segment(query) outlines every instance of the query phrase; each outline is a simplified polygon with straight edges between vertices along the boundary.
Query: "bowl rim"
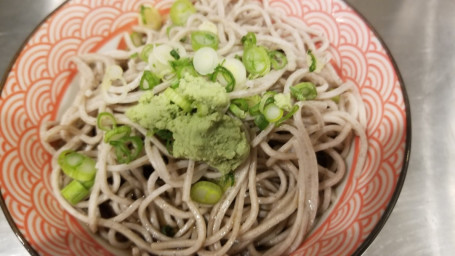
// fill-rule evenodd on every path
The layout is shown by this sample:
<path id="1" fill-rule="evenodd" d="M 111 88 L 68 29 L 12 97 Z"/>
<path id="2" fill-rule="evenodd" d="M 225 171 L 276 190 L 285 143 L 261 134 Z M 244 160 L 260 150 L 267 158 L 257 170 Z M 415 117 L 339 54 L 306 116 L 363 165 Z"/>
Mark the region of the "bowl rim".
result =
<path id="1" fill-rule="evenodd" d="M 372 243 L 384 226 L 393 211 L 402 190 L 406 176 L 411 154 L 412 128 L 410 102 L 403 78 L 396 62 L 390 50 L 376 29 L 359 10 L 350 3 L 345 0 L 340 0 L 355 12 L 363 22 L 379 41 L 391 63 L 398 79 L 404 102 L 405 114 L 406 112 L 405 120 L 406 124 L 405 135 L 406 136 L 402 167 L 393 193 L 382 215 L 370 233 L 355 251 L 352 255 L 362 255 Z M 6 68 L 0 81 L 0 96 L 9 74 L 18 57 L 28 42 L 38 29 L 51 17 L 71 0 L 66 0 L 43 18 L 26 37 L 10 61 Z M 40 255 L 24 236 L 22 232 L 17 227 L 6 205 L 0 189 L 0 206 L 9 225 L 19 241 L 32 256 Z"/>

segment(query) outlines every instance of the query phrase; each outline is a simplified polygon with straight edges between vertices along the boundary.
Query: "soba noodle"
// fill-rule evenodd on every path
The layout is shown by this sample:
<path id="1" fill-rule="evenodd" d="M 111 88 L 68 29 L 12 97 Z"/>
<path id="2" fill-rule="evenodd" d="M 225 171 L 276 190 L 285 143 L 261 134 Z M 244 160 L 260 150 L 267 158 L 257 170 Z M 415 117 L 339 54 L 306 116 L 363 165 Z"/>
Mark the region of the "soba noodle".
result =
<path id="1" fill-rule="evenodd" d="M 231 99 L 261 94 L 268 90 L 288 93 L 291 86 L 303 81 L 312 81 L 317 87 L 317 99 L 297 102 L 299 108 L 293 117 L 277 128 L 272 123 L 262 132 L 248 119 L 242 123 L 251 146 L 249 158 L 235 170 L 235 184 L 225 192 L 220 201 L 212 206 L 201 205 L 191 200 L 189 193 L 192 184 L 201 179 L 214 179 L 222 175 L 205 163 L 186 159 L 174 159 L 160 139 L 148 134 L 147 130 L 125 117 L 125 111 L 144 94 L 137 86 L 147 63 L 129 57 L 143 49 L 134 45 L 127 33 L 124 37 L 128 50 L 114 50 L 102 54 L 92 53 L 73 57 L 79 71 L 79 89 L 74 101 L 58 121 L 47 123 L 41 128 L 41 137 L 47 150 L 53 155 L 51 183 L 56 197 L 64 209 L 115 248 L 124 249 L 134 255 L 226 255 L 276 255 L 289 254 L 300 246 L 322 214 L 328 210 L 337 196 L 335 190 L 347 173 L 346 160 L 355 137 L 360 138 L 356 175 L 360 173 L 366 154 L 366 117 L 361 97 L 355 85 L 343 82 L 330 63 L 329 42 L 322 32 L 307 26 L 297 18 L 283 16 L 271 8 L 267 2 L 199 0 L 195 4 L 197 13 L 191 16 L 183 27 L 174 27 L 166 35 L 170 20 L 158 32 L 137 25 L 133 30 L 145 34 L 146 43 L 160 44 L 167 43 L 179 44 L 191 53 L 191 43 L 181 41 L 206 20 L 217 24 L 219 41 L 218 55 L 225 56 L 242 55 L 241 37 L 248 32 L 254 32 L 258 43 L 272 49 L 281 49 L 289 61 L 284 69 L 274 70 L 262 77 L 247 81 L 246 88 L 228 93 Z M 69 181 L 57 163 L 59 153 L 70 148 L 96 159 L 97 174 L 89 197 L 73 206 L 61 196 L 60 191 Z M 103 142 L 103 132 L 96 127 L 98 112 L 113 112 L 118 123 L 133 127 L 133 133 L 144 138 L 144 151 L 140 157 L 127 164 L 117 164 L 111 145 Z M 106 93 L 100 87 L 106 68 L 114 64 L 123 65 L 125 82 L 124 86 L 110 86 Z M 306 51 L 311 50 L 325 65 L 321 72 L 309 72 Z M 168 80 L 155 87 L 152 91 L 157 94 L 171 85 Z M 173 228 L 176 232 L 168 237 L 160 231 L 165 226 Z M 332 99 L 339 96 L 339 101 Z"/>

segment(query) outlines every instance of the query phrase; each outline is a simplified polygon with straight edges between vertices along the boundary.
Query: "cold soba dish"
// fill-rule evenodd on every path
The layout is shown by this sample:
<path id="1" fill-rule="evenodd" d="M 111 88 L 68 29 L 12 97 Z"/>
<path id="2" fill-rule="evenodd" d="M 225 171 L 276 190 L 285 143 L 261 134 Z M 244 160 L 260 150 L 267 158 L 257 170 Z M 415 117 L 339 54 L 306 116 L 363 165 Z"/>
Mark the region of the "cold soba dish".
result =
<path id="1" fill-rule="evenodd" d="M 51 183 L 56 197 L 64 209 L 112 246 L 135 255 L 260 255 L 286 255 L 298 248 L 322 214 L 327 211 L 336 198 L 335 189 L 347 172 L 346 159 L 354 138 L 359 137 L 358 172 L 362 167 L 366 152 L 365 111 L 357 88 L 352 83 L 344 83 L 330 63 L 329 44 L 323 33 L 307 26 L 297 18 L 285 17 L 271 8 L 267 1 L 198 1 L 178 0 L 173 3 L 168 15 L 163 15 L 151 5 L 141 5 L 138 15 L 139 25 L 123 37 L 126 47 L 101 54 L 92 53 L 72 58 L 78 67 L 79 87 L 73 103 L 58 121 L 42 125 L 41 136 L 47 150 L 53 155 Z"/>

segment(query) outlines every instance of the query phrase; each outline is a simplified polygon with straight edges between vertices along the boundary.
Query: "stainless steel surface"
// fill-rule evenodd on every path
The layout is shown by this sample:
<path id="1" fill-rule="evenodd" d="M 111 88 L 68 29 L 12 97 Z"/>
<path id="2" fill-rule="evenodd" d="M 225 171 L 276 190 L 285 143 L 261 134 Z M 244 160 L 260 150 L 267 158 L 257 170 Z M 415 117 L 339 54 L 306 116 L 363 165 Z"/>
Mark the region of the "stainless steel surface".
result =
<path id="1" fill-rule="evenodd" d="M 405 82 L 411 104 L 413 133 L 412 151 L 408 174 L 401 195 L 393 212 L 382 230 L 364 255 L 455 255 L 455 114 L 450 113 L 455 107 L 455 29 L 455 0 L 348 0 L 375 28 L 382 37 L 392 53 L 399 67 Z M 0 71 L 5 70 L 18 48 L 32 30 L 43 18 L 60 4 L 63 0 L 0 0 Z M 6 222 L 4 215 L 0 212 L 0 255 L 28 255 Z"/>

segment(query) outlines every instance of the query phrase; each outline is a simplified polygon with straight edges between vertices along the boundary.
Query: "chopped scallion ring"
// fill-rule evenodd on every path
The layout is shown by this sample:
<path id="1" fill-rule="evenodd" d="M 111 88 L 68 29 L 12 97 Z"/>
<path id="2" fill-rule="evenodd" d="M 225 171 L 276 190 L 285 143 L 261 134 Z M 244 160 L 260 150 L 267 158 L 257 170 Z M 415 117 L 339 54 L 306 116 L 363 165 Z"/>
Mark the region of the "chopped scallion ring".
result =
<path id="1" fill-rule="evenodd" d="M 215 69 L 214 73 L 212 73 L 211 78 L 210 76 L 211 81 L 219 81 L 218 77 L 220 74 L 226 83 L 225 86 L 226 92 L 232 92 L 234 89 L 236 81 L 233 75 L 229 70 L 222 66 L 218 65 Z"/>
<path id="2" fill-rule="evenodd" d="M 200 181 L 194 184 L 193 184 L 190 191 L 190 195 L 192 200 L 199 203 L 204 204 L 212 205 L 217 203 L 221 198 L 223 194 L 223 192 L 222 188 L 218 185 L 212 182 L 206 181 Z"/>
<path id="3" fill-rule="evenodd" d="M 265 117 L 264 115 L 259 113 L 259 114 L 255 116 L 254 122 L 258 127 L 260 130 L 264 130 L 269 124 L 269 123 Z"/>
<path id="4" fill-rule="evenodd" d="M 70 204 L 74 205 L 78 203 L 84 199 L 89 195 L 90 191 L 90 190 L 76 180 L 73 180 L 60 191 L 62 195 Z"/>
<path id="5" fill-rule="evenodd" d="M 291 87 L 290 86 L 291 95 L 295 97 L 298 100 L 302 101 L 315 99 L 317 96 L 317 92 L 316 87 L 313 83 L 309 82 L 303 82 Z"/>
<path id="6" fill-rule="evenodd" d="M 140 81 L 139 88 L 142 90 L 150 90 L 160 83 L 160 79 L 154 74 L 150 71 L 146 70 L 143 73 L 143 74 Z"/>
<path id="7" fill-rule="evenodd" d="M 259 104 L 259 111 L 262 113 L 264 113 L 264 110 L 266 106 L 274 102 L 274 95 L 276 95 L 276 92 L 272 91 L 267 91 L 263 96 Z"/>
<path id="8" fill-rule="evenodd" d="M 116 127 L 116 120 L 113 114 L 106 112 L 102 112 L 98 114 L 97 119 L 97 126 L 100 130 L 107 131 L 111 130 L 111 129 Z"/>
<path id="9" fill-rule="evenodd" d="M 238 105 L 231 103 L 229 106 L 229 110 L 236 116 L 239 118 L 244 119 L 246 116 L 246 111 L 242 110 Z"/>
<path id="10" fill-rule="evenodd" d="M 248 73 L 253 77 L 262 76 L 266 74 L 270 71 L 271 63 L 270 58 L 265 48 L 261 46 L 253 46 L 244 49 L 242 61 Z"/>
<path id="11" fill-rule="evenodd" d="M 178 50 L 172 49 L 174 50 L 170 51 L 170 55 L 176 60 L 179 60 L 180 58 L 180 56 L 178 52 L 176 51 Z"/>
<path id="12" fill-rule="evenodd" d="M 68 176 L 78 181 L 87 181 L 91 180 L 95 177 L 96 171 L 95 165 L 96 161 L 89 157 L 71 150 L 66 150 L 61 153 L 58 158 L 58 163 L 64 173 Z"/>
<path id="13" fill-rule="evenodd" d="M 264 115 L 268 122 L 273 123 L 279 120 L 280 120 L 283 115 L 283 110 L 278 107 L 273 103 L 271 103 L 266 106 L 264 110 Z"/>
<path id="14" fill-rule="evenodd" d="M 191 33 L 191 42 L 193 50 L 196 51 L 201 48 L 204 47 L 208 47 L 212 48 L 216 50 L 218 49 L 218 39 L 217 35 L 211 32 L 207 31 L 195 31 Z"/>
<path id="15" fill-rule="evenodd" d="M 141 24 L 141 21 L 143 25 L 149 28 L 156 30 L 160 28 L 162 24 L 162 19 L 161 15 L 157 9 L 151 6 L 147 6 L 141 5 L 140 8 L 140 18 L 139 20 Z"/>
<path id="16" fill-rule="evenodd" d="M 131 127 L 127 126 L 118 126 L 120 127 L 115 127 L 115 128 L 106 132 L 105 135 L 104 140 L 106 143 L 112 141 L 118 140 L 124 137 L 126 137 L 130 135 L 131 131 Z"/>
<path id="17" fill-rule="evenodd" d="M 178 78 L 182 78 L 183 77 L 185 73 L 189 73 L 193 76 L 197 76 L 197 74 L 193 66 L 193 62 L 192 59 L 188 58 L 180 58 L 179 60 L 175 60 L 170 62 L 170 64 L 172 68 L 175 72 Z"/>
<path id="18" fill-rule="evenodd" d="M 276 122 L 275 121 L 275 126 L 279 126 L 294 115 L 297 111 L 299 108 L 299 106 L 298 105 L 294 105 L 293 107 L 286 115 Z"/>
<path id="19" fill-rule="evenodd" d="M 137 47 L 142 45 L 143 35 L 140 33 L 133 31 L 130 35 L 131 40 L 133 44 L 133 45 Z"/>
<path id="20" fill-rule="evenodd" d="M 215 69 L 219 63 L 219 60 L 217 52 L 212 48 L 208 47 L 203 47 L 196 51 L 193 60 L 193 65 L 195 69 L 199 74 L 203 75 L 207 75 L 212 73 L 216 70 Z"/>
<path id="21" fill-rule="evenodd" d="M 310 49 L 309 51 L 308 49 L 307 53 L 308 55 L 311 59 L 311 65 L 309 66 L 309 70 L 310 72 L 314 72 L 315 71 L 317 67 L 317 63 L 316 58 Z"/>
<path id="22" fill-rule="evenodd" d="M 286 55 L 283 52 L 275 50 L 276 51 L 273 51 L 269 52 L 269 56 L 271 60 L 271 65 L 273 69 L 278 70 L 284 68 L 287 64 L 288 63 Z"/>
<path id="23" fill-rule="evenodd" d="M 245 49 L 250 48 L 248 47 L 256 46 L 256 37 L 254 33 L 250 32 L 249 31 L 246 35 L 241 38 L 241 42 Z"/>
<path id="24" fill-rule="evenodd" d="M 148 61 L 149 56 L 155 45 L 153 44 L 146 44 L 143 48 L 140 54 L 139 53 L 139 57 L 145 62 L 149 62 Z"/>
<path id="25" fill-rule="evenodd" d="M 171 7 L 170 12 L 170 17 L 174 25 L 184 25 L 189 17 L 190 16 L 195 13 L 196 13 L 196 10 L 192 3 L 188 0 L 176 0 Z"/>
<path id="26" fill-rule="evenodd" d="M 128 163 L 136 159 L 142 151 L 143 147 L 143 143 L 142 139 L 138 136 L 134 136 L 130 137 L 124 137 L 118 140 L 108 142 L 113 146 L 114 146 L 117 159 L 118 162 L 123 164 L 124 163 Z M 129 148 L 132 147 L 132 149 Z"/>
<path id="27" fill-rule="evenodd" d="M 163 93 L 170 101 L 177 105 L 182 109 L 187 112 L 190 112 L 192 108 L 191 107 L 191 102 L 186 99 L 182 96 L 178 94 L 175 90 L 171 88 L 167 88 Z"/>

